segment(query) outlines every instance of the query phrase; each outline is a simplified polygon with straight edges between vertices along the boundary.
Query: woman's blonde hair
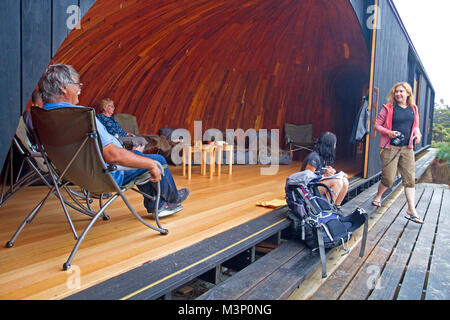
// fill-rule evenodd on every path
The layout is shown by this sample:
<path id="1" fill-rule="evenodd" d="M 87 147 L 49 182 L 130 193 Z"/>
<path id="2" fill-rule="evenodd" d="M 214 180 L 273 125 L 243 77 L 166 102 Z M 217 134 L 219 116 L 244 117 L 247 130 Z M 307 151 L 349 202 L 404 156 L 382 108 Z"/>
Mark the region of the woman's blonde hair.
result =
<path id="1" fill-rule="evenodd" d="M 112 102 L 114 101 L 110 98 L 104 98 L 106 99 L 102 99 L 99 103 L 98 112 L 101 113 L 103 112 L 105 107 L 111 102 Z"/>
<path id="2" fill-rule="evenodd" d="M 412 91 L 412 88 L 409 83 L 405 82 L 399 82 L 395 84 L 390 91 L 388 98 L 388 103 L 392 105 L 396 102 L 395 97 L 395 92 L 396 88 L 400 86 L 404 87 L 409 96 L 407 99 L 407 105 L 412 108 L 415 103 L 415 98 Z"/>

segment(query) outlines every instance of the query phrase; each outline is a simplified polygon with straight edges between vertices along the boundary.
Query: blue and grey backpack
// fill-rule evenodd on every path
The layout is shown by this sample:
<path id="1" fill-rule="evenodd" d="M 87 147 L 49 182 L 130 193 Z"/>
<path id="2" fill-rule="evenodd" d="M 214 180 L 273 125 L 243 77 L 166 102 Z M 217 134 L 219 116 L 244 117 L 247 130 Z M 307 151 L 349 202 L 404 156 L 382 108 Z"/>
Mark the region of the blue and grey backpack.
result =
<path id="1" fill-rule="evenodd" d="M 305 170 L 293 174 L 287 178 L 285 187 L 286 199 L 289 208 L 288 217 L 293 222 L 292 226 L 295 234 L 301 233 L 301 238 L 309 248 L 315 250 L 319 249 L 322 262 L 322 276 L 326 278 L 325 257 L 325 249 L 327 249 L 342 245 L 346 253 L 348 253 L 348 241 L 352 238 L 352 233 L 362 225 L 367 220 L 367 215 L 363 208 L 357 208 L 354 212 L 347 216 L 342 216 L 334 203 L 333 196 L 333 192 L 324 184 L 320 182 L 321 177 L 309 170 Z M 330 201 L 321 194 L 318 189 L 319 186 L 324 187 L 329 195 Z"/>

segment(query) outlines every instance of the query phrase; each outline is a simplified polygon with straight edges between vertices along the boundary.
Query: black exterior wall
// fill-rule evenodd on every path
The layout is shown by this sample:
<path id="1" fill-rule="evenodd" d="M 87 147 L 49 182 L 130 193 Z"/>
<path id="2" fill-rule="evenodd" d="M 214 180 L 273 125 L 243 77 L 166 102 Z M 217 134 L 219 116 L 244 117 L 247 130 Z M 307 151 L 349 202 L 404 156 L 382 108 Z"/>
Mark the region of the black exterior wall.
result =
<path id="1" fill-rule="evenodd" d="M 374 65 L 373 84 L 373 95 L 371 113 L 371 127 L 367 160 L 367 165 L 366 178 L 369 178 L 379 173 L 381 169 L 381 162 L 379 156 L 380 147 L 379 142 L 380 137 L 379 133 L 374 134 L 374 121 L 383 104 L 387 103 L 387 97 L 392 86 L 397 82 L 404 81 L 409 82 L 415 91 L 416 99 L 416 103 L 419 107 L 420 119 L 421 123 L 420 126 L 423 137 L 422 142 L 417 147 L 418 152 L 424 148 L 429 147 L 431 143 L 432 117 L 434 106 L 434 90 L 430 81 L 423 67 L 419 57 L 405 28 L 391 0 L 377 0 L 378 9 L 375 54 L 373 61 Z M 376 96 L 375 89 L 376 87 L 379 93 L 378 100 Z M 376 99 L 378 102 L 378 108 L 375 107 Z"/>
<path id="2" fill-rule="evenodd" d="M 70 6 L 74 5 L 78 6 L 80 14 L 82 17 L 96 1 L 94 0 L 2 0 L 0 14 L 0 46 L 1 50 L 0 69 L 0 112 L 1 116 L 0 121 L 1 134 L 0 143 L 0 169 L 4 163 L 21 115 L 26 107 L 33 90 L 46 67 L 57 50 L 71 30 L 67 25 L 71 26 L 72 18 L 75 12 Z"/>

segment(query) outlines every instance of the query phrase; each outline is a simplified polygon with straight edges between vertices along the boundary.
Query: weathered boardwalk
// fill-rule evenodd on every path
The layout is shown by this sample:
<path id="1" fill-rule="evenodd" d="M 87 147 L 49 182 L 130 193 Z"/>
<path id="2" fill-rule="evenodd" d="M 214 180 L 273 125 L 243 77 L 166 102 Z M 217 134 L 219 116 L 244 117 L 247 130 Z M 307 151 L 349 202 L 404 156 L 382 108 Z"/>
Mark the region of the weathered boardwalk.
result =
<path id="1" fill-rule="evenodd" d="M 319 299 L 328 300 L 442 300 L 450 299 L 450 253 L 448 249 L 450 245 L 450 189 L 447 185 L 425 184 L 418 184 L 416 190 L 416 207 L 419 214 L 426 222 L 422 225 L 414 223 L 404 218 L 407 208 L 405 194 L 400 190 L 396 199 L 388 204 L 385 212 L 372 227 L 368 236 L 365 257 L 359 258 L 359 246 L 355 247 L 345 259 L 323 282 L 320 287 L 308 296 L 302 296 L 298 293 L 292 295 L 291 299 L 302 298 L 315 300 Z"/>

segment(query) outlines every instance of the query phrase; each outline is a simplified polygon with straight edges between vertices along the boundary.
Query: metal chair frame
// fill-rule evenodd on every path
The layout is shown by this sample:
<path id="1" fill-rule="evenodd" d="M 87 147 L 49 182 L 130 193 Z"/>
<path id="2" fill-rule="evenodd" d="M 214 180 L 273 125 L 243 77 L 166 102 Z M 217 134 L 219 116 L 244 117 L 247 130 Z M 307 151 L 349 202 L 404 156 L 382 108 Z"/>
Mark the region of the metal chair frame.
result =
<path id="1" fill-rule="evenodd" d="M 102 149 L 99 143 L 99 138 L 93 118 L 95 114 L 93 108 L 85 108 L 79 107 L 79 109 L 90 109 L 91 115 L 93 131 L 86 133 L 86 136 L 81 144 L 74 153 L 68 164 L 61 170 L 59 175 L 56 165 L 49 158 L 45 150 L 45 143 L 42 143 L 39 137 L 39 130 L 34 130 L 35 141 L 44 159 L 50 174 L 51 180 L 50 189 L 47 194 L 28 215 L 19 227 L 16 232 L 6 246 L 11 248 L 19 235 L 27 224 L 31 223 L 47 200 L 53 193 L 59 200 L 74 237 L 77 241 L 70 254 L 67 260 L 63 265 L 63 270 L 69 269 L 72 261 L 82 242 L 96 221 L 102 215 L 107 221 L 109 218 L 105 213 L 106 208 L 115 200 L 120 196 L 133 215 L 142 223 L 146 226 L 162 234 L 168 234 L 168 230 L 163 228 L 159 222 L 158 211 L 160 196 L 160 184 L 158 181 L 156 185 L 157 192 L 156 196 L 149 195 L 133 187 L 135 183 L 144 184 L 151 178 L 149 172 L 136 178 L 124 186 L 119 187 L 110 172 L 118 170 L 135 170 L 135 168 L 106 164 L 103 158 Z M 65 179 L 65 175 L 71 168 L 73 162 L 83 149 L 87 143 L 94 143 L 95 154 L 88 156 L 97 158 L 101 164 L 103 173 L 106 174 L 116 193 L 109 198 L 107 202 L 103 205 L 103 193 L 99 197 L 100 207 L 97 212 L 91 207 L 88 200 L 85 208 L 75 197 L 76 193 L 70 191 L 67 186 L 71 182 Z M 139 193 L 148 198 L 156 202 L 153 216 L 156 221 L 157 227 L 146 222 L 136 211 L 125 197 L 124 192 L 130 189 Z M 76 230 L 66 206 L 68 205 L 75 209 L 92 217 L 89 223 L 79 236 Z M 64 199 L 61 193 L 61 188 L 65 188 L 70 197 L 81 207 L 74 206 L 69 202 Z M 87 200 L 90 199 L 90 192 L 81 186 L 83 190 L 80 196 L 84 196 Z M 35 115 L 34 112 L 50 112 L 64 108 L 55 109 L 50 111 L 45 110 L 39 111 L 32 109 L 33 117 L 43 115 Z M 164 171 L 160 163 L 156 162 L 160 169 L 163 175 Z"/>
<path id="2" fill-rule="evenodd" d="M 51 190 L 49 173 L 47 166 L 43 161 L 40 166 L 38 160 L 45 161 L 37 145 L 31 131 L 32 131 L 21 118 L 13 140 L 7 160 L 4 177 L 1 190 L 0 199 L 0 208 L 12 197 L 17 193 L 40 180 Z M 81 193 L 74 190 L 66 184 L 64 188 L 72 199 L 76 204 L 76 206 L 64 199 L 65 203 L 74 209 L 79 211 L 92 217 L 90 204 L 93 202 L 92 198 L 98 198 L 101 203 L 103 197 L 108 197 L 108 195 L 103 195 L 99 196 L 90 194 L 83 189 Z M 16 178 L 14 180 L 13 172 L 14 160 L 13 156 L 14 148 L 18 151 L 22 159 Z M 22 176 L 22 172 L 26 164 L 28 164 L 31 170 Z M 86 205 L 82 204 L 77 198 L 86 201 Z"/>

